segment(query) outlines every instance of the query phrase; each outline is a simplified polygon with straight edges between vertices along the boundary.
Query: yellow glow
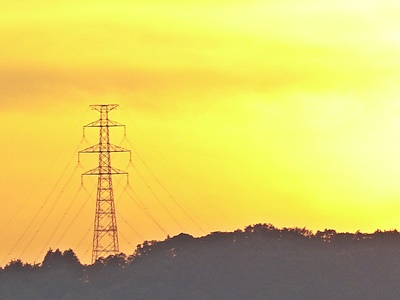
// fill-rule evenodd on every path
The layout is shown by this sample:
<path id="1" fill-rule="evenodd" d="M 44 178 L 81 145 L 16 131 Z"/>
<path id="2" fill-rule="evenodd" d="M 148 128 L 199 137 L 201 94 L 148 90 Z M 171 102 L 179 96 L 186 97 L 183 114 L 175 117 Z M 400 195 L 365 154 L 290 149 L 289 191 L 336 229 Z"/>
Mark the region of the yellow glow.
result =
<path id="1" fill-rule="evenodd" d="M 0 211 L 0 237 L 4 242 L 0 254 L 7 261 L 21 255 L 24 260 L 41 259 L 48 247 L 72 247 L 85 262 L 89 261 L 95 195 L 90 195 L 96 183 L 89 181 L 84 184 L 90 194 L 79 190 L 81 169 L 75 170 L 82 125 L 97 118 L 97 114 L 88 111 L 88 104 L 118 102 L 122 110 L 113 112 L 112 118 L 127 125 L 129 139 L 151 169 L 200 226 L 196 226 L 155 181 L 137 157 L 134 162 L 173 213 L 180 226 L 168 214 L 154 198 L 134 170 L 130 170 L 132 185 L 158 221 L 172 235 L 184 230 L 191 234 L 200 235 L 216 230 L 230 230 L 260 222 L 270 222 L 277 226 L 306 226 L 313 230 L 329 228 L 346 231 L 398 228 L 400 161 L 400 106 L 398 84 L 400 65 L 400 47 L 398 35 L 400 4 L 396 1 L 292 1 L 181 1 L 43 1 L 25 0 L 0 4 L 2 15 L 0 22 L 0 137 L 2 141 L 0 179 L 3 184 Z M 144 239 L 162 239 L 166 235 L 123 193 L 124 181 L 116 178 L 117 204 L 120 212 L 121 250 L 128 253 Z M 64 214 L 66 218 L 54 234 L 58 237 L 77 214 L 77 219 L 63 239 L 49 238 Z M 85 158 L 81 161 L 85 169 L 91 167 L 96 159 Z M 40 232 L 31 242 L 33 231 L 46 217 Z M 127 164 L 123 157 L 114 159 L 121 169 Z M 96 142 L 96 132 L 87 134 L 91 144 Z M 115 144 L 122 139 L 121 133 L 115 133 Z M 68 176 L 72 176 L 69 186 L 63 189 Z M 67 211 L 78 190 L 79 196 Z M 26 231 L 26 236 L 17 244 L 19 237 Z"/>

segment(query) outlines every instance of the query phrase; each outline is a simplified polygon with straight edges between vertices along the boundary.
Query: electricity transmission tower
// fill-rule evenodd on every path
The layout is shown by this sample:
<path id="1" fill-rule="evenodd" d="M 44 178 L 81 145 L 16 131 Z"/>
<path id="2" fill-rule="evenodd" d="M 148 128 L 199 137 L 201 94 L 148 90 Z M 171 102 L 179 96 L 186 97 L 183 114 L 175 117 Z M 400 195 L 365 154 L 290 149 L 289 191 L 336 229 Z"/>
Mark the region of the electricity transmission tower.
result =
<path id="1" fill-rule="evenodd" d="M 93 245 L 92 252 L 92 263 L 101 257 L 106 257 L 110 255 L 115 255 L 119 253 L 119 248 L 117 226 L 115 210 L 113 184 L 112 183 L 112 175 L 123 174 L 129 175 L 127 172 L 112 167 L 111 162 L 111 152 L 127 152 L 131 153 L 131 151 L 110 143 L 110 127 L 124 127 L 125 131 L 125 125 L 116 122 L 109 119 L 108 114 L 110 111 L 118 107 L 118 104 L 110 104 L 108 105 L 90 105 L 90 109 L 100 112 L 100 119 L 92 122 L 84 126 L 83 129 L 85 132 L 85 128 L 99 128 L 99 143 L 80 151 L 78 155 L 82 153 L 98 154 L 98 166 L 82 174 L 82 176 L 89 175 L 98 176 L 96 206 L 94 225 Z"/>

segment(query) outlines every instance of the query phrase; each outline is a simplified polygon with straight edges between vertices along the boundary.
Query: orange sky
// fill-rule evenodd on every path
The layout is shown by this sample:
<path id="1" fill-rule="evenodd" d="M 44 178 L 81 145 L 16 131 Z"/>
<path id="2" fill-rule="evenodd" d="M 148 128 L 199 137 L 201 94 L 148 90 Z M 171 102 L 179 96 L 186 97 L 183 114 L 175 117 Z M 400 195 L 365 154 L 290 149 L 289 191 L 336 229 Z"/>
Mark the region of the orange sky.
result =
<path id="1" fill-rule="evenodd" d="M 3 263 L 18 257 L 28 261 L 41 261 L 49 247 L 73 248 L 84 262 L 89 262 L 95 197 L 80 189 L 80 173 L 93 167 L 96 161 L 82 156 L 83 169 L 76 170 L 76 151 L 88 145 L 81 143 L 81 126 L 98 118 L 97 113 L 88 110 L 88 105 L 98 103 L 120 103 L 121 109 L 111 113 L 110 117 L 127 125 L 128 139 L 145 161 L 146 166 L 134 155 L 134 162 L 138 172 L 130 168 L 132 186 L 142 201 L 168 234 L 174 235 L 183 230 L 195 236 L 218 230 L 230 230 L 261 222 L 270 222 L 277 226 L 305 226 L 313 230 L 328 228 L 347 231 L 399 228 L 400 190 L 400 104 L 398 86 L 400 71 L 399 3 L 395 1 L 292 1 L 177 1 L 84 1 L 22 1 L 1 3 L 0 36 L 0 123 L 1 153 L 0 252 Z M 121 250 L 129 254 L 144 239 L 163 239 L 166 235 L 123 193 L 124 179 L 115 178 Z M 140 176 L 144 176 L 160 199 L 180 225 L 173 220 L 149 191 Z M 125 168 L 129 159 L 123 155 L 115 160 L 116 167 Z M 169 196 L 151 175 L 147 165 L 173 196 Z M 123 136 L 115 130 L 111 141 L 118 144 Z M 96 132 L 88 133 L 89 144 L 97 143 Z M 85 180 L 86 189 L 93 192 L 95 181 Z M 178 207 L 177 202 L 186 210 L 187 215 Z"/>

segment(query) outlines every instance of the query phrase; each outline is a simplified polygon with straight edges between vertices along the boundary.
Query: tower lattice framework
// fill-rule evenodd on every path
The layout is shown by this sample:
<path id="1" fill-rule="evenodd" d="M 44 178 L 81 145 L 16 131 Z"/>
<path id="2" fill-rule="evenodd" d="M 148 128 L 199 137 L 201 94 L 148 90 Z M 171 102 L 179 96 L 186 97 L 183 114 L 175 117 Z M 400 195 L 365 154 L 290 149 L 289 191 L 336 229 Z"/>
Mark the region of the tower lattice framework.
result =
<path id="1" fill-rule="evenodd" d="M 112 179 L 112 175 L 123 174 L 129 175 L 127 172 L 112 167 L 111 160 L 111 152 L 131 152 L 131 151 L 110 143 L 110 127 L 126 127 L 124 125 L 109 119 L 108 115 L 110 111 L 118 107 L 118 104 L 108 104 L 106 105 L 90 105 L 90 109 L 100 112 L 100 119 L 92 122 L 84 126 L 83 129 L 85 132 L 85 128 L 99 128 L 99 143 L 79 151 L 79 154 L 83 153 L 98 154 L 98 166 L 82 174 L 82 176 L 98 176 L 96 206 L 94 225 L 93 243 L 92 252 L 92 263 L 101 257 L 106 257 L 110 255 L 115 255 L 119 253 L 119 247 L 117 226 Z"/>

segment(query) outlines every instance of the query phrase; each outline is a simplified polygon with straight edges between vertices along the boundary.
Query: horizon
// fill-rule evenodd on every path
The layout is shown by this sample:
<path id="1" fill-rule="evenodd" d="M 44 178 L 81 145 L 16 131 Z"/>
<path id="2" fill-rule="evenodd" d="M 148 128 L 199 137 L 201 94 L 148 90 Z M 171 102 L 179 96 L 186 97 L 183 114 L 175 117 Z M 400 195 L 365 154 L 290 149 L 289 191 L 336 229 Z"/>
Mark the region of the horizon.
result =
<path id="1" fill-rule="evenodd" d="M 352 239 L 353 242 L 370 241 L 374 239 L 374 237 L 389 233 L 395 233 L 399 235 L 398 238 L 400 241 L 400 233 L 397 229 L 384 231 L 378 230 L 372 233 L 360 232 L 361 231 L 351 232 L 339 232 L 333 229 L 327 229 L 315 232 L 306 228 L 292 227 L 284 227 L 280 228 L 276 227 L 272 224 L 266 223 L 255 224 L 249 225 L 242 229 L 237 229 L 233 231 L 215 231 L 202 236 L 195 236 L 182 232 L 173 236 L 168 236 L 162 240 L 146 240 L 139 244 L 134 248 L 132 253 L 119 252 L 115 254 L 111 254 L 105 257 L 101 256 L 94 261 L 87 263 L 81 261 L 79 257 L 72 248 L 67 249 L 53 248 L 49 248 L 46 252 L 44 258 L 50 253 L 54 254 L 54 253 L 59 252 L 60 254 L 69 253 L 74 253 L 78 261 L 83 266 L 94 266 L 98 262 L 102 263 L 107 260 L 117 257 L 124 257 L 127 263 L 131 263 L 136 255 L 136 250 L 140 250 L 144 247 L 153 247 L 174 240 L 180 240 L 183 236 L 188 237 L 194 240 L 199 240 L 206 239 L 215 235 L 221 235 L 240 234 L 238 235 L 245 234 L 256 235 L 261 233 L 265 234 L 265 231 L 258 231 L 261 229 L 263 230 L 268 229 L 269 233 L 276 231 L 282 232 L 287 231 L 301 236 L 307 238 L 315 238 L 320 240 L 324 243 L 331 243 L 332 241 L 330 236 L 328 238 L 319 234 L 329 232 L 331 235 L 333 230 L 336 236 L 344 235 L 357 236 L 361 235 L 369 237 L 362 239 Z M 21 262 L 24 267 L 41 267 L 43 262 L 28 262 L 24 261 L 19 258 L 14 258 L 5 264 L 0 266 L 0 270 L 16 263 Z M 287 238 L 284 234 L 278 240 Z M 292 236 L 287 239 L 291 240 Z M 224 239 L 220 239 L 220 241 L 224 241 Z"/>

